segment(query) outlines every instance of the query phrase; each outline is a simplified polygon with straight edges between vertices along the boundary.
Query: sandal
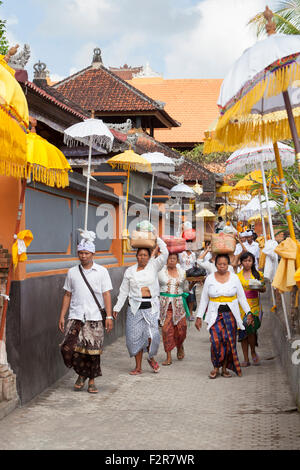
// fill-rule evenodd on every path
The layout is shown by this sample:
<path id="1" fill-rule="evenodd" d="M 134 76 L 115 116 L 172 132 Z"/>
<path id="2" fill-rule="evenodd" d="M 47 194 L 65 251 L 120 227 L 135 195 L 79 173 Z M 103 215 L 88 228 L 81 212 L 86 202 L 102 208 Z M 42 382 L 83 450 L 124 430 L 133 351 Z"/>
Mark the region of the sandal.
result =
<path id="1" fill-rule="evenodd" d="M 74 391 L 81 391 L 83 388 L 85 384 L 86 378 L 79 376 L 76 381 L 74 385 Z"/>
<path id="2" fill-rule="evenodd" d="M 219 375 L 219 371 L 213 370 L 212 370 L 209 375 L 209 378 L 212 379 L 217 379 L 215 378 Z"/>
<path id="3" fill-rule="evenodd" d="M 142 374 L 142 371 L 140 370 L 135 369 L 130 372 L 128 373 L 131 375 L 138 375 Z"/>
<path id="4" fill-rule="evenodd" d="M 156 362 L 153 358 L 151 359 L 147 359 L 148 362 L 151 368 L 153 369 L 154 373 L 158 373 L 160 369 L 158 362 Z"/>
<path id="5" fill-rule="evenodd" d="M 185 357 L 184 350 L 183 345 L 177 353 L 177 359 L 180 360 L 181 360 Z"/>
<path id="6" fill-rule="evenodd" d="M 163 367 L 164 366 L 168 366 L 172 364 L 172 359 L 171 361 L 165 360 L 167 361 L 162 362 Z"/>
<path id="7" fill-rule="evenodd" d="M 252 358 L 253 364 L 256 366 L 260 365 L 260 360 L 258 356 L 257 355 L 253 357 Z"/>
<path id="8" fill-rule="evenodd" d="M 230 378 L 233 376 L 227 371 L 223 372 L 223 370 L 221 374 L 224 378 Z"/>
<path id="9" fill-rule="evenodd" d="M 240 363 L 241 367 L 248 367 L 252 364 L 248 361 L 244 361 Z"/>
<path id="10" fill-rule="evenodd" d="M 88 386 L 88 390 L 86 390 L 90 393 L 94 393 L 94 394 L 98 393 L 98 389 L 96 388 L 95 384 L 89 384 Z"/>

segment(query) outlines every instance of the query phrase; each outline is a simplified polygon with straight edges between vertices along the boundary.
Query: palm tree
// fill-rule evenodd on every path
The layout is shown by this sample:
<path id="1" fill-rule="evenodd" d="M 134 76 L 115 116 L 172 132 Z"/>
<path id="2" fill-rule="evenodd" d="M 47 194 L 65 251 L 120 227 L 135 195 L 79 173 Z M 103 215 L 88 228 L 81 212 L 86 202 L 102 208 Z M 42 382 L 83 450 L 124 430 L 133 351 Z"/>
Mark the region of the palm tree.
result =
<path id="1" fill-rule="evenodd" d="M 273 19 L 275 21 L 278 33 L 289 34 L 300 34 L 300 0 L 283 0 L 278 2 L 278 9 L 275 11 L 273 11 L 274 15 Z M 257 37 L 265 35 L 265 19 L 263 13 L 259 13 L 250 20 L 248 24 L 256 27 Z"/>

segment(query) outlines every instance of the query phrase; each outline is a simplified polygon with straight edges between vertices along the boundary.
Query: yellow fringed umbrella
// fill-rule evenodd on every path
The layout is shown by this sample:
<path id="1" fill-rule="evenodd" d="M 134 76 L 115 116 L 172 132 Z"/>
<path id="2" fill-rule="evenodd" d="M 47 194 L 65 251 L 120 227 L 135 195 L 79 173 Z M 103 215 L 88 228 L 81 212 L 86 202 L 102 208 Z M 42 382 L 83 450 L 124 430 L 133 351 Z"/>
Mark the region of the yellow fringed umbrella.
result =
<path id="1" fill-rule="evenodd" d="M 125 215 L 124 228 L 122 234 L 122 266 L 124 263 L 124 253 L 128 251 L 128 238 L 129 236 L 127 228 L 127 222 L 128 202 L 129 192 L 130 170 L 152 173 L 152 168 L 150 162 L 143 157 L 136 153 L 131 149 L 124 152 L 109 159 L 106 163 L 110 164 L 112 168 L 119 168 L 123 169 L 127 171 L 127 187 L 126 196 Z"/>
<path id="2" fill-rule="evenodd" d="M 234 212 L 235 208 L 227 204 L 219 207 L 218 211 L 218 215 L 222 217 L 226 216 L 226 219 L 228 214 L 232 214 Z"/>
<path id="3" fill-rule="evenodd" d="M 200 218 L 214 218 L 216 217 L 215 214 L 214 214 L 210 211 L 207 209 L 205 208 L 203 209 L 197 213 L 195 217 Z"/>
<path id="4" fill-rule="evenodd" d="M 26 135 L 29 123 L 28 104 L 25 96 L 20 85 L 14 77 L 14 71 L 7 64 L 1 55 L 0 57 L 0 149 L 0 175 L 9 176 L 13 176 L 18 178 L 22 178 L 22 173 L 26 167 Z"/>
<path id="5" fill-rule="evenodd" d="M 26 177 L 52 187 L 61 187 L 63 188 L 69 185 L 68 171 L 72 171 L 71 167 L 63 153 L 56 147 L 40 136 L 33 132 L 27 134 L 27 166 Z"/>

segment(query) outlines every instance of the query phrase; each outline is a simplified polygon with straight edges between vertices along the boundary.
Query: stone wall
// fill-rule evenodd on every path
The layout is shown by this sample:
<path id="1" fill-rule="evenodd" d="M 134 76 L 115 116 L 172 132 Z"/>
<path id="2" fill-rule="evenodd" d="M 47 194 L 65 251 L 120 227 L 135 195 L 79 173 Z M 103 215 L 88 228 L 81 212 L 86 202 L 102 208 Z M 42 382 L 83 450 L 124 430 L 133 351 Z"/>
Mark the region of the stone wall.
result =
<path id="1" fill-rule="evenodd" d="M 272 337 L 275 349 L 279 356 L 283 368 L 287 376 L 288 381 L 299 412 L 300 412 L 300 334 L 298 321 L 300 316 L 300 311 L 299 307 L 295 307 L 295 299 L 296 287 L 293 292 L 284 294 L 287 307 L 288 321 L 291 333 L 291 339 L 288 338 L 287 332 L 287 328 L 280 295 L 276 292 L 276 309 L 271 316 Z M 269 293 L 271 298 L 270 286 L 268 294 Z"/>

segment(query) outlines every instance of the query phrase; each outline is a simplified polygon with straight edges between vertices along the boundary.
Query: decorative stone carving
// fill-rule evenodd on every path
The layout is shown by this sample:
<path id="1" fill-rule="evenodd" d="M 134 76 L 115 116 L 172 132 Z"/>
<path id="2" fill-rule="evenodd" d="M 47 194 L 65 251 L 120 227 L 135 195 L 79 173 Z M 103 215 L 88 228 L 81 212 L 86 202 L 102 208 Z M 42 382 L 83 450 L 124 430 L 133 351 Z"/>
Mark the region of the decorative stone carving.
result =
<path id="1" fill-rule="evenodd" d="M 136 74 L 133 74 L 133 78 L 137 78 L 162 77 L 157 72 L 153 71 L 148 61 L 144 67 L 143 65 L 142 71 Z"/>
<path id="2" fill-rule="evenodd" d="M 118 131 L 126 133 L 130 130 L 132 129 L 132 123 L 131 119 L 127 119 L 126 122 L 120 124 L 110 123 L 106 123 L 106 124 L 109 129 L 113 129 Z"/>
<path id="3" fill-rule="evenodd" d="M 273 13 L 266 5 L 266 8 L 263 14 L 263 15 L 267 22 L 266 25 L 266 31 L 268 35 L 271 35 L 276 33 L 276 25 L 274 21 L 273 20 Z"/>
<path id="4" fill-rule="evenodd" d="M 16 70 L 24 70 L 24 69 L 28 62 L 30 58 L 31 52 L 30 47 L 28 44 L 24 44 L 23 50 L 22 50 L 16 55 L 15 55 L 19 46 L 15 46 L 16 49 L 15 54 L 9 56 L 8 63 L 9 66 Z"/>
<path id="5" fill-rule="evenodd" d="M 171 174 L 169 174 L 170 179 L 177 183 L 178 184 L 184 183 L 184 175 L 178 176 Z"/>

